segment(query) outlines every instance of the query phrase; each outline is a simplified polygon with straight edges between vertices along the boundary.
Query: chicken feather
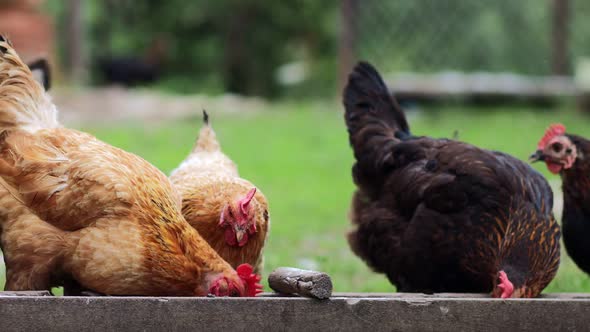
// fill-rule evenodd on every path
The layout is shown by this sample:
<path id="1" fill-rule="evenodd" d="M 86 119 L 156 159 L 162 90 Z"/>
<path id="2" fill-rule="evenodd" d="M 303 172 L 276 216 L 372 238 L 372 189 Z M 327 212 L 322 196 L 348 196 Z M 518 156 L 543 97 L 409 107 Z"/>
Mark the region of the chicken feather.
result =
<path id="1" fill-rule="evenodd" d="M 562 180 L 563 198 L 563 210 L 562 219 L 563 241 L 566 251 L 579 268 L 590 275 L 590 245 L 587 240 L 590 231 L 587 225 L 590 221 L 590 164 L 587 159 L 590 154 L 590 140 L 566 131 L 565 125 L 559 124 L 552 124 L 538 142 L 536 151 L 531 157 L 531 162 L 543 161 L 550 172 L 560 175 Z"/>
<path id="2" fill-rule="evenodd" d="M 10 189 L 0 196 L 6 203 L 1 219 L 1 242 L 7 264 L 8 276 L 6 290 L 45 289 L 70 277 L 83 287 L 101 293 L 117 295 L 147 295 L 202 296 L 210 293 L 233 296 L 254 295 L 261 286 L 237 274 L 184 219 L 178 204 L 180 199 L 166 176 L 142 158 L 106 144 L 87 134 L 62 127 L 57 121 L 57 109 L 5 38 L 0 38 L 0 175 Z"/>
<path id="3" fill-rule="evenodd" d="M 182 212 L 186 219 L 207 241 L 219 254 L 235 268 L 240 264 L 247 263 L 255 266 L 255 272 L 261 272 L 263 265 L 263 251 L 270 225 L 267 199 L 258 188 L 249 206 L 251 213 L 250 217 L 257 231 L 250 235 L 244 245 L 228 244 L 228 236 L 234 237 L 225 227 L 220 224 L 224 212 L 229 204 L 235 207 L 233 214 L 240 214 L 240 209 L 236 203 L 255 187 L 252 183 L 240 177 L 235 163 L 223 153 L 215 133 L 209 123 L 207 113 L 204 112 L 204 123 L 194 147 L 190 154 L 171 174 L 170 179 L 182 196 Z"/>
<path id="4" fill-rule="evenodd" d="M 522 161 L 503 153 L 485 150 L 459 141 L 415 136 L 411 133 L 404 114 L 377 71 L 367 63 L 360 63 L 353 69 L 344 92 L 345 119 L 356 161 L 352 170 L 354 181 L 358 187 L 352 199 L 351 219 L 355 228 L 348 235 L 349 244 L 354 252 L 376 271 L 384 274 L 403 292 L 491 292 L 494 297 L 533 297 L 539 295 L 556 274 L 560 257 L 560 230 L 552 213 L 553 195 L 546 180 Z"/>

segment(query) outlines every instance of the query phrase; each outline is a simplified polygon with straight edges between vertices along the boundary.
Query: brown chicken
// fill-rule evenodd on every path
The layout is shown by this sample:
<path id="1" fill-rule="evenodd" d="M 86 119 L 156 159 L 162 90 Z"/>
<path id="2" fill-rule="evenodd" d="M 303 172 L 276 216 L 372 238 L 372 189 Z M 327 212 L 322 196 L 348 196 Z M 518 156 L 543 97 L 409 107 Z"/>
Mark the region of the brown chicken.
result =
<path id="1" fill-rule="evenodd" d="M 564 244 L 568 253 L 579 268 L 590 275 L 590 244 L 587 240 L 590 236 L 590 182 L 590 163 L 587 158 L 590 154 L 590 141 L 580 136 L 566 132 L 566 127 L 558 123 L 549 127 L 537 145 L 537 150 L 530 158 L 532 162 L 539 161 L 544 161 L 550 173 L 561 175 L 564 200 L 562 224 Z"/>
<path id="2" fill-rule="evenodd" d="M 236 165 L 222 152 L 214 131 L 209 124 L 207 113 L 203 112 L 204 123 L 192 152 L 170 176 L 172 182 L 182 196 L 182 211 L 185 218 L 225 260 L 235 267 L 243 263 L 253 264 L 256 272 L 261 272 L 263 261 L 263 249 L 267 236 L 270 224 L 267 199 L 253 184 L 239 177 Z"/>
<path id="3" fill-rule="evenodd" d="M 351 74 L 344 95 L 345 118 L 356 162 L 353 168 L 353 178 L 358 187 L 353 197 L 351 216 L 355 228 L 349 235 L 349 242 L 354 252 L 376 271 L 383 273 L 403 292 L 491 292 L 494 297 L 533 297 L 538 295 L 555 276 L 560 260 L 559 228 L 552 214 L 553 199 L 551 190 L 545 179 L 525 163 L 504 153 L 485 150 L 459 141 L 416 136 L 412 135 L 404 114 L 375 69 L 367 63 L 360 63 Z"/>
<path id="4" fill-rule="evenodd" d="M 251 265 L 241 265 L 236 271 L 216 253 L 184 219 L 180 211 L 179 200 L 166 176 L 146 161 L 137 156 L 106 144 L 87 134 L 62 127 L 57 120 L 57 112 L 49 97 L 33 78 L 29 69 L 22 62 L 10 44 L 2 37 L 0 41 L 0 173 L 2 184 L 12 195 L 13 201 L 1 201 L 13 205 L 12 214 L 8 213 L 2 219 L 2 243 L 7 269 L 7 290 L 47 289 L 65 276 L 74 280 L 84 288 L 100 293 L 116 295 L 191 296 L 213 294 L 219 296 L 253 296 L 260 290 L 259 277 L 253 274 Z"/>

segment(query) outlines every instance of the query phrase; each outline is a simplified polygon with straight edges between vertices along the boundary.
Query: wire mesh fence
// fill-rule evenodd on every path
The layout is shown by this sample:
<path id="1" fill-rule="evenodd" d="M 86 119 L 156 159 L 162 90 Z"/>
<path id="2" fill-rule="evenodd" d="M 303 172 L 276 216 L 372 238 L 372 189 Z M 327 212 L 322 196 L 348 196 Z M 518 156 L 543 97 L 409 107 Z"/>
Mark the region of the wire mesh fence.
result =
<path id="1" fill-rule="evenodd" d="M 590 1 L 556 0 L 499 0 L 491 1 L 469 0 L 363 0 L 356 3 L 357 14 L 354 24 L 356 28 L 355 49 L 358 57 L 372 62 L 384 71 L 429 73 L 447 70 L 502 72 L 510 72 L 528 75 L 571 74 L 578 58 L 590 54 L 590 5 Z"/>

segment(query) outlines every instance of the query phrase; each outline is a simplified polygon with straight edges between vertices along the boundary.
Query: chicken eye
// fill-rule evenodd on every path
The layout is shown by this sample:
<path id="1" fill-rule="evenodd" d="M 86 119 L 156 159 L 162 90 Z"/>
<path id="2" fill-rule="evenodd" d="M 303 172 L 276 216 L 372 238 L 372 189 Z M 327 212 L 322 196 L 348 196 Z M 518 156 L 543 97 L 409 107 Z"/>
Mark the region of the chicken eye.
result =
<path id="1" fill-rule="evenodd" d="M 238 291 L 234 289 L 235 290 L 231 290 L 230 293 L 230 297 L 237 297 L 239 296 L 239 292 Z"/>
<path id="2" fill-rule="evenodd" d="M 557 153 L 558 153 L 563 149 L 563 145 L 560 143 L 554 143 L 552 146 L 553 151 Z"/>

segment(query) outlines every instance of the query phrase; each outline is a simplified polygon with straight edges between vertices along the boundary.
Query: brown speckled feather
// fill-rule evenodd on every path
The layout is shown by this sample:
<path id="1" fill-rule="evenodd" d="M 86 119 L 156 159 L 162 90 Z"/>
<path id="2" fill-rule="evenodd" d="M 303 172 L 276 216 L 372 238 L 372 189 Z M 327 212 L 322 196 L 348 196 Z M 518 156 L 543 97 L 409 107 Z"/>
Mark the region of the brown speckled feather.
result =
<path id="1" fill-rule="evenodd" d="M 59 267 L 61 263 L 60 255 L 56 255 L 56 251 L 65 250 L 67 244 L 64 234 L 49 224 L 41 220 L 20 202 L 5 190 L 0 190 L 0 242 L 4 256 L 5 264 L 7 268 L 5 289 L 11 290 L 49 289 L 60 284 L 63 272 Z M 35 251 L 35 255 L 30 254 Z"/>

